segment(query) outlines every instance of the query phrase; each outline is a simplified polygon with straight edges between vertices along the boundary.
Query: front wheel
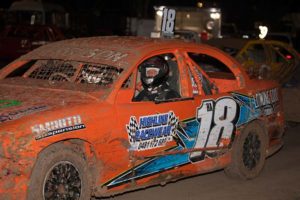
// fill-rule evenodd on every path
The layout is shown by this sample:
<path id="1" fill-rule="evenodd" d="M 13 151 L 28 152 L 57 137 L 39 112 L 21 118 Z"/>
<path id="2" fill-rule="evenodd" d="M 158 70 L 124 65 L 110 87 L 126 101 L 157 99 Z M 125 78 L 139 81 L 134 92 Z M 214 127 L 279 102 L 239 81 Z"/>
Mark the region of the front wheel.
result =
<path id="1" fill-rule="evenodd" d="M 257 122 L 252 122 L 245 127 L 242 131 L 240 136 L 234 141 L 232 149 L 232 158 L 231 162 L 228 167 L 225 168 L 225 173 L 229 176 L 234 178 L 245 179 L 252 179 L 258 176 L 263 169 L 266 157 L 267 140 L 267 136 L 261 124 Z"/>
<path id="2" fill-rule="evenodd" d="M 67 148 L 63 145 L 54 145 L 40 154 L 37 160 L 31 176 L 27 199 L 30 200 L 52 200 L 56 199 L 63 200 L 90 200 L 91 190 L 90 186 L 91 184 L 88 167 L 83 157 L 82 153 L 76 152 L 71 148 Z"/>

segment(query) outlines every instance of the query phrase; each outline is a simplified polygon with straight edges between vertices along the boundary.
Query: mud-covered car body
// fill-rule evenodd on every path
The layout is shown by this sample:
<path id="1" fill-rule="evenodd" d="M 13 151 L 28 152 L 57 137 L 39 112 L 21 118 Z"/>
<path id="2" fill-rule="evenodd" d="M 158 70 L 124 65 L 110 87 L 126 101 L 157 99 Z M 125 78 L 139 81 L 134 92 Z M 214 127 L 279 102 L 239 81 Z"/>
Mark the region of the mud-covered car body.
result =
<path id="1" fill-rule="evenodd" d="M 224 38 L 222 39 L 214 39 L 207 41 L 207 44 L 215 46 L 235 57 L 242 65 L 251 78 L 268 79 L 275 80 L 283 84 L 289 81 L 293 75 L 293 74 L 300 65 L 300 60 L 298 52 L 289 45 L 289 44 L 278 41 L 272 40 L 252 39 L 230 38 Z"/>
<path id="2" fill-rule="evenodd" d="M 244 159 L 244 164 L 250 169 L 240 173 L 240 177 L 253 178 L 262 167 L 264 159 L 276 151 L 281 146 L 284 123 L 281 101 L 281 90 L 275 82 L 251 80 L 236 61 L 218 49 L 208 46 L 173 40 L 164 40 L 129 37 L 98 37 L 67 40 L 45 45 L 23 56 L 0 71 L 0 107 L 1 111 L 0 138 L 0 198 L 23 199 L 51 199 L 52 192 L 64 199 L 79 199 L 71 196 L 75 193 L 82 199 L 89 199 L 84 195 L 106 196 L 155 184 L 164 184 L 184 177 L 225 168 L 229 171 L 238 165 L 231 165 L 238 161 L 236 153 L 247 151 L 253 157 Z M 170 67 L 170 85 L 180 93 L 180 98 L 157 101 L 136 101 L 135 97 L 141 90 L 139 66 L 144 60 L 154 56 L 165 57 Z M 61 166 L 71 168 L 80 181 L 79 186 L 70 192 L 69 185 L 58 181 L 56 189 L 50 188 L 53 169 Z M 245 130 L 251 129 L 255 133 L 254 126 L 261 131 L 250 149 L 255 148 L 250 152 L 256 152 L 255 147 L 263 149 L 253 155 L 246 149 L 248 142 L 243 143 L 245 151 L 237 145 Z M 220 67 L 219 73 L 202 69 L 202 65 Z M 34 193 L 42 193 L 37 198 Z M 257 170 L 256 162 L 260 163 Z M 68 198 L 61 197 L 68 194 Z"/>

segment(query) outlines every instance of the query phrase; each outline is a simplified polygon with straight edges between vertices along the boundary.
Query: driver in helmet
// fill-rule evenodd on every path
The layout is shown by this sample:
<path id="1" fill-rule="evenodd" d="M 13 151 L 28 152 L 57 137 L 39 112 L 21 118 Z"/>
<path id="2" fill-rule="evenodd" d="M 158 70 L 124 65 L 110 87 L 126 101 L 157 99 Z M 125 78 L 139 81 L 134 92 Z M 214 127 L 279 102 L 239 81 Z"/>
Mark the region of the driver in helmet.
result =
<path id="1" fill-rule="evenodd" d="M 168 64 L 163 58 L 159 57 L 152 57 L 144 62 L 140 65 L 139 69 L 141 73 L 141 81 L 143 86 L 143 90 L 136 96 L 135 100 L 138 101 L 161 101 L 169 99 L 178 98 L 181 96 L 174 90 L 170 89 L 169 84 L 167 80 L 169 76 L 169 68 Z"/>

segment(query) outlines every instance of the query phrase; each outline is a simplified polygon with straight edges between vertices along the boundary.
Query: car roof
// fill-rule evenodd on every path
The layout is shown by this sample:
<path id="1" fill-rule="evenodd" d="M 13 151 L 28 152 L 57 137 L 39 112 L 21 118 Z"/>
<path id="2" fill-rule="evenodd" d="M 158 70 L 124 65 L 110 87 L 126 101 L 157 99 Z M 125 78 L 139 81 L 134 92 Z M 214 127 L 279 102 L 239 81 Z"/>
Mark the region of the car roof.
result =
<path id="1" fill-rule="evenodd" d="M 101 36 L 97 37 L 79 38 L 60 41 L 45 45 L 36 49 L 20 58 L 25 60 L 40 59 L 54 59 L 86 62 L 104 64 L 125 68 L 131 66 L 143 57 L 154 51 L 170 48 L 178 48 L 187 46 L 190 47 L 198 47 L 200 45 L 189 42 L 185 42 L 181 40 L 169 39 L 156 39 L 144 37 L 112 36 Z"/>

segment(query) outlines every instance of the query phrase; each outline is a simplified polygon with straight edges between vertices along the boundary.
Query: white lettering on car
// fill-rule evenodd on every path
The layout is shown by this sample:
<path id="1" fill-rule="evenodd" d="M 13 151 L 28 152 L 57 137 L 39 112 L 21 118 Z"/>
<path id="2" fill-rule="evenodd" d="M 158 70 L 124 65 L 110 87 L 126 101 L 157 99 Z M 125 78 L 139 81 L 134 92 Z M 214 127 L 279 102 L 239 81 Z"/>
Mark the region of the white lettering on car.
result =
<path id="1" fill-rule="evenodd" d="M 256 94 L 255 97 L 256 108 L 262 107 L 268 105 L 275 103 L 279 101 L 278 94 L 278 89 L 276 88 L 273 89 L 261 92 Z"/>
<path id="2" fill-rule="evenodd" d="M 215 102 L 214 100 L 205 100 L 202 104 L 197 110 L 196 116 L 198 121 L 200 125 L 198 132 L 198 134 L 194 148 L 217 147 L 221 147 L 225 145 L 221 141 L 225 139 L 230 139 L 234 131 L 237 120 L 238 111 L 239 107 L 235 100 L 230 97 L 224 97 L 219 99 Z M 201 151 L 197 151 L 190 154 L 190 161 L 194 162 L 202 160 L 206 152 Z"/>
<path id="3" fill-rule="evenodd" d="M 74 115 L 76 116 L 72 116 L 44 123 L 45 124 L 38 124 L 31 127 L 33 133 L 37 135 L 36 136 L 35 139 L 38 140 L 47 137 L 56 135 L 62 133 L 77 130 L 85 128 L 85 126 L 82 122 L 80 115 Z"/>

